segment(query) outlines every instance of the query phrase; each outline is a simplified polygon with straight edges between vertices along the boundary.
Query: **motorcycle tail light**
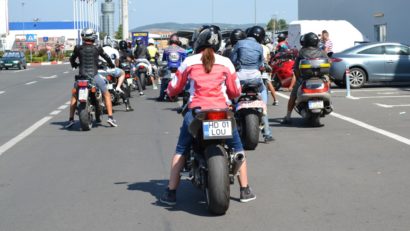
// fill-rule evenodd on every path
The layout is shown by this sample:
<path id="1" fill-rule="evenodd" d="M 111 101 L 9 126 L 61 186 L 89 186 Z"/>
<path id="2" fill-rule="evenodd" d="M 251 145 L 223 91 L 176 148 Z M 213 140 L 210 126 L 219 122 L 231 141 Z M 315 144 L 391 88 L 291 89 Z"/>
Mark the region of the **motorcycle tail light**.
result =
<path id="1" fill-rule="evenodd" d="M 142 66 L 139 66 L 139 69 L 144 69 L 146 67 Z"/>
<path id="2" fill-rule="evenodd" d="M 112 81 L 112 77 L 113 76 L 109 75 L 105 78 L 109 81 Z"/>
<path id="3" fill-rule="evenodd" d="M 126 73 L 125 76 L 126 79 L 130 78 L 130 74 L 128 73 Z"/>
<path id="4" fill-rule="evenodd" d="M 88 81 L 83 81 L 85 80 L 81 81 L 78 81 L 77 85 L 80 87 L 88 87 Z"/>
<path id="5" fill-rule="evenodd" d="M 95 93 L 96 91 L 96 87 L 92 87 L 91 90 L 92 93 Z"/>
<path id="6" fill-rule="evenodd" d="M 329 91 L 329 83 L 325 82 L 327 83 L 323 82 L 321 85 L 320 83 L 320 87 L 317 83 L 315 86 L 311 85 L 311 86 L 305 82 L 304 82 L 302 86 L 302 92 L 305 93 L 309 94 L 316 93 L 323 93 Z"/>
<path id="7" fill-rule="evenodd" d="M 218 111 L 214 112 L 208 112 L 207 115 L 207 120 L 220 120 L 227 119 L 227 112 L 225 111 Z"/>
<path id="8" fill-rule="evenodd" d="M 72 92 L 71 90 L 72 94 L 76 94 L 77 92 L 76 88 L 72 88 Z"/>

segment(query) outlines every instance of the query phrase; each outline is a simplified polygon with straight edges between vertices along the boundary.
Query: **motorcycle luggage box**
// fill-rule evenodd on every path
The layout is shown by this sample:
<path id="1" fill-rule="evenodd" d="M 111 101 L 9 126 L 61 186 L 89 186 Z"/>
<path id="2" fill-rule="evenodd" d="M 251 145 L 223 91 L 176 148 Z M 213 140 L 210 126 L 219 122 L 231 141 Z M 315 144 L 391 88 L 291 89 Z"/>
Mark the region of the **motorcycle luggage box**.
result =
<path id="1" fill-rule="evenodd" d="M 318 59 L 302 59 L 299 64 L 299 69 L 302 77 L 306 79 L 308 78 L 315 77 L 320 77 L 324 75 L 328 75 L 329 74 L 330 66 L 331 65 L 328 59 L 322 58 Z"/>

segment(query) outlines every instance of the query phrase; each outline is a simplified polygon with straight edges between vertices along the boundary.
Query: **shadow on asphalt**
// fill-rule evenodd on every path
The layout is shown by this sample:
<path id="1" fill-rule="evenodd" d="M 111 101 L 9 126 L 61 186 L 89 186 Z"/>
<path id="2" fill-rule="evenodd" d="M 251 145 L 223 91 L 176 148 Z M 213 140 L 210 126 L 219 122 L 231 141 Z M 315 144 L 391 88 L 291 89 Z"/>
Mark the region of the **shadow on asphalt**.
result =
<path id="1" fill-rule="evenodd" d="M 163 193 L 168 184 L 168 180 L 151 180 L 148 182 L 138 182 L 130 184 L 127 182 L 119 182 L 113 183 L 119 185 L 127 184 L 127 190 L 134 191 L 139 191 L 149 193 L 156 198 L 156 202 L 152 203 L 152 205 L 165 208 L 170 211 L 183 211 L 194 215 L 208 217 L 213 217 L 213 215 L 208 212 L 206 207 L 205 196 L 201 191 L 194 187 L 190 181 L 186 180 L 181 180 L 177 193 L 177 206 L 171 206 L 165 205 L 159 202 L 159 198 Z"/>
<path id="2" fill-rule="evenodd" d="M 316 128 L 314 127 L 313 127 L 306 122 L 305 119 L 299 117 L 297 118 L 291 118 L 291 122 L 288 124 L 286 124 L 282 123 L 283 119 L 283 117 L 279 118 L 270 118 L 269 121 L 270 127 L 288 127 L 307 128 Z"/>
<path id="3" fill-rule="evenodd" d="M 51 125 L 60 126 L 59 130 L 63 130 L 75 132 L 82 132 L 79 121 L 77 119 L 72 127 L 68 128 L 64 128 L 64 127 L 67 123 L 67 121 L 62 121 L 52 122 L 50 123 Z M 93 124 L 92 128 L 102 127 L 107 128 L 111 128 L 111 126 L 103 124 L 104 122 L 103 120 L 102 123 L 96 124 L 98 123 L 93 123 Z"/>

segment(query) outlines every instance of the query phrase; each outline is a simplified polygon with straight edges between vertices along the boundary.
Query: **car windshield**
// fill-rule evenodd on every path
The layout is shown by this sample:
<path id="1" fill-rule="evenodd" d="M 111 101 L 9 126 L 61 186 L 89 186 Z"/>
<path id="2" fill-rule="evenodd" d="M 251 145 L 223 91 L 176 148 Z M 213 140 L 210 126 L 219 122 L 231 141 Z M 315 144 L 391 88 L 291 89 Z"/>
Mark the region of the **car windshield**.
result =
<path id="1" fill-rule="evenodd" d="M 6 53 L 5 53 L 3 57 L 10 58 L 19 57 L 19 53 L 15 52 L 8 52 Z"/>

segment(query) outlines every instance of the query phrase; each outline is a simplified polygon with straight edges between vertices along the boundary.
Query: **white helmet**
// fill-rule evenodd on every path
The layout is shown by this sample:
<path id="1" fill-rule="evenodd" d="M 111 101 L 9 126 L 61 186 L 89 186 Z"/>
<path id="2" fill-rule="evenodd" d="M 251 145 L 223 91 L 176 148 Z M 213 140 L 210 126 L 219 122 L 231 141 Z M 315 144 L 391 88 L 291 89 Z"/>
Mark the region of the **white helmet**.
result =
<path id="1" fill-rule="evenodd" d="M 155 42 L 153 38 L 151 38 L 148 40 L 148 44 L 155 44 Z"/>
<path id="2" fill-rule="evenodd" d="M 94 29 L 90 28 L 85 28 L 87 29 L 83 29 L 82 33 L 81 31 L 81 36 L 83 40 L 88 40 L 95 41 L 98 37 Z"/>

